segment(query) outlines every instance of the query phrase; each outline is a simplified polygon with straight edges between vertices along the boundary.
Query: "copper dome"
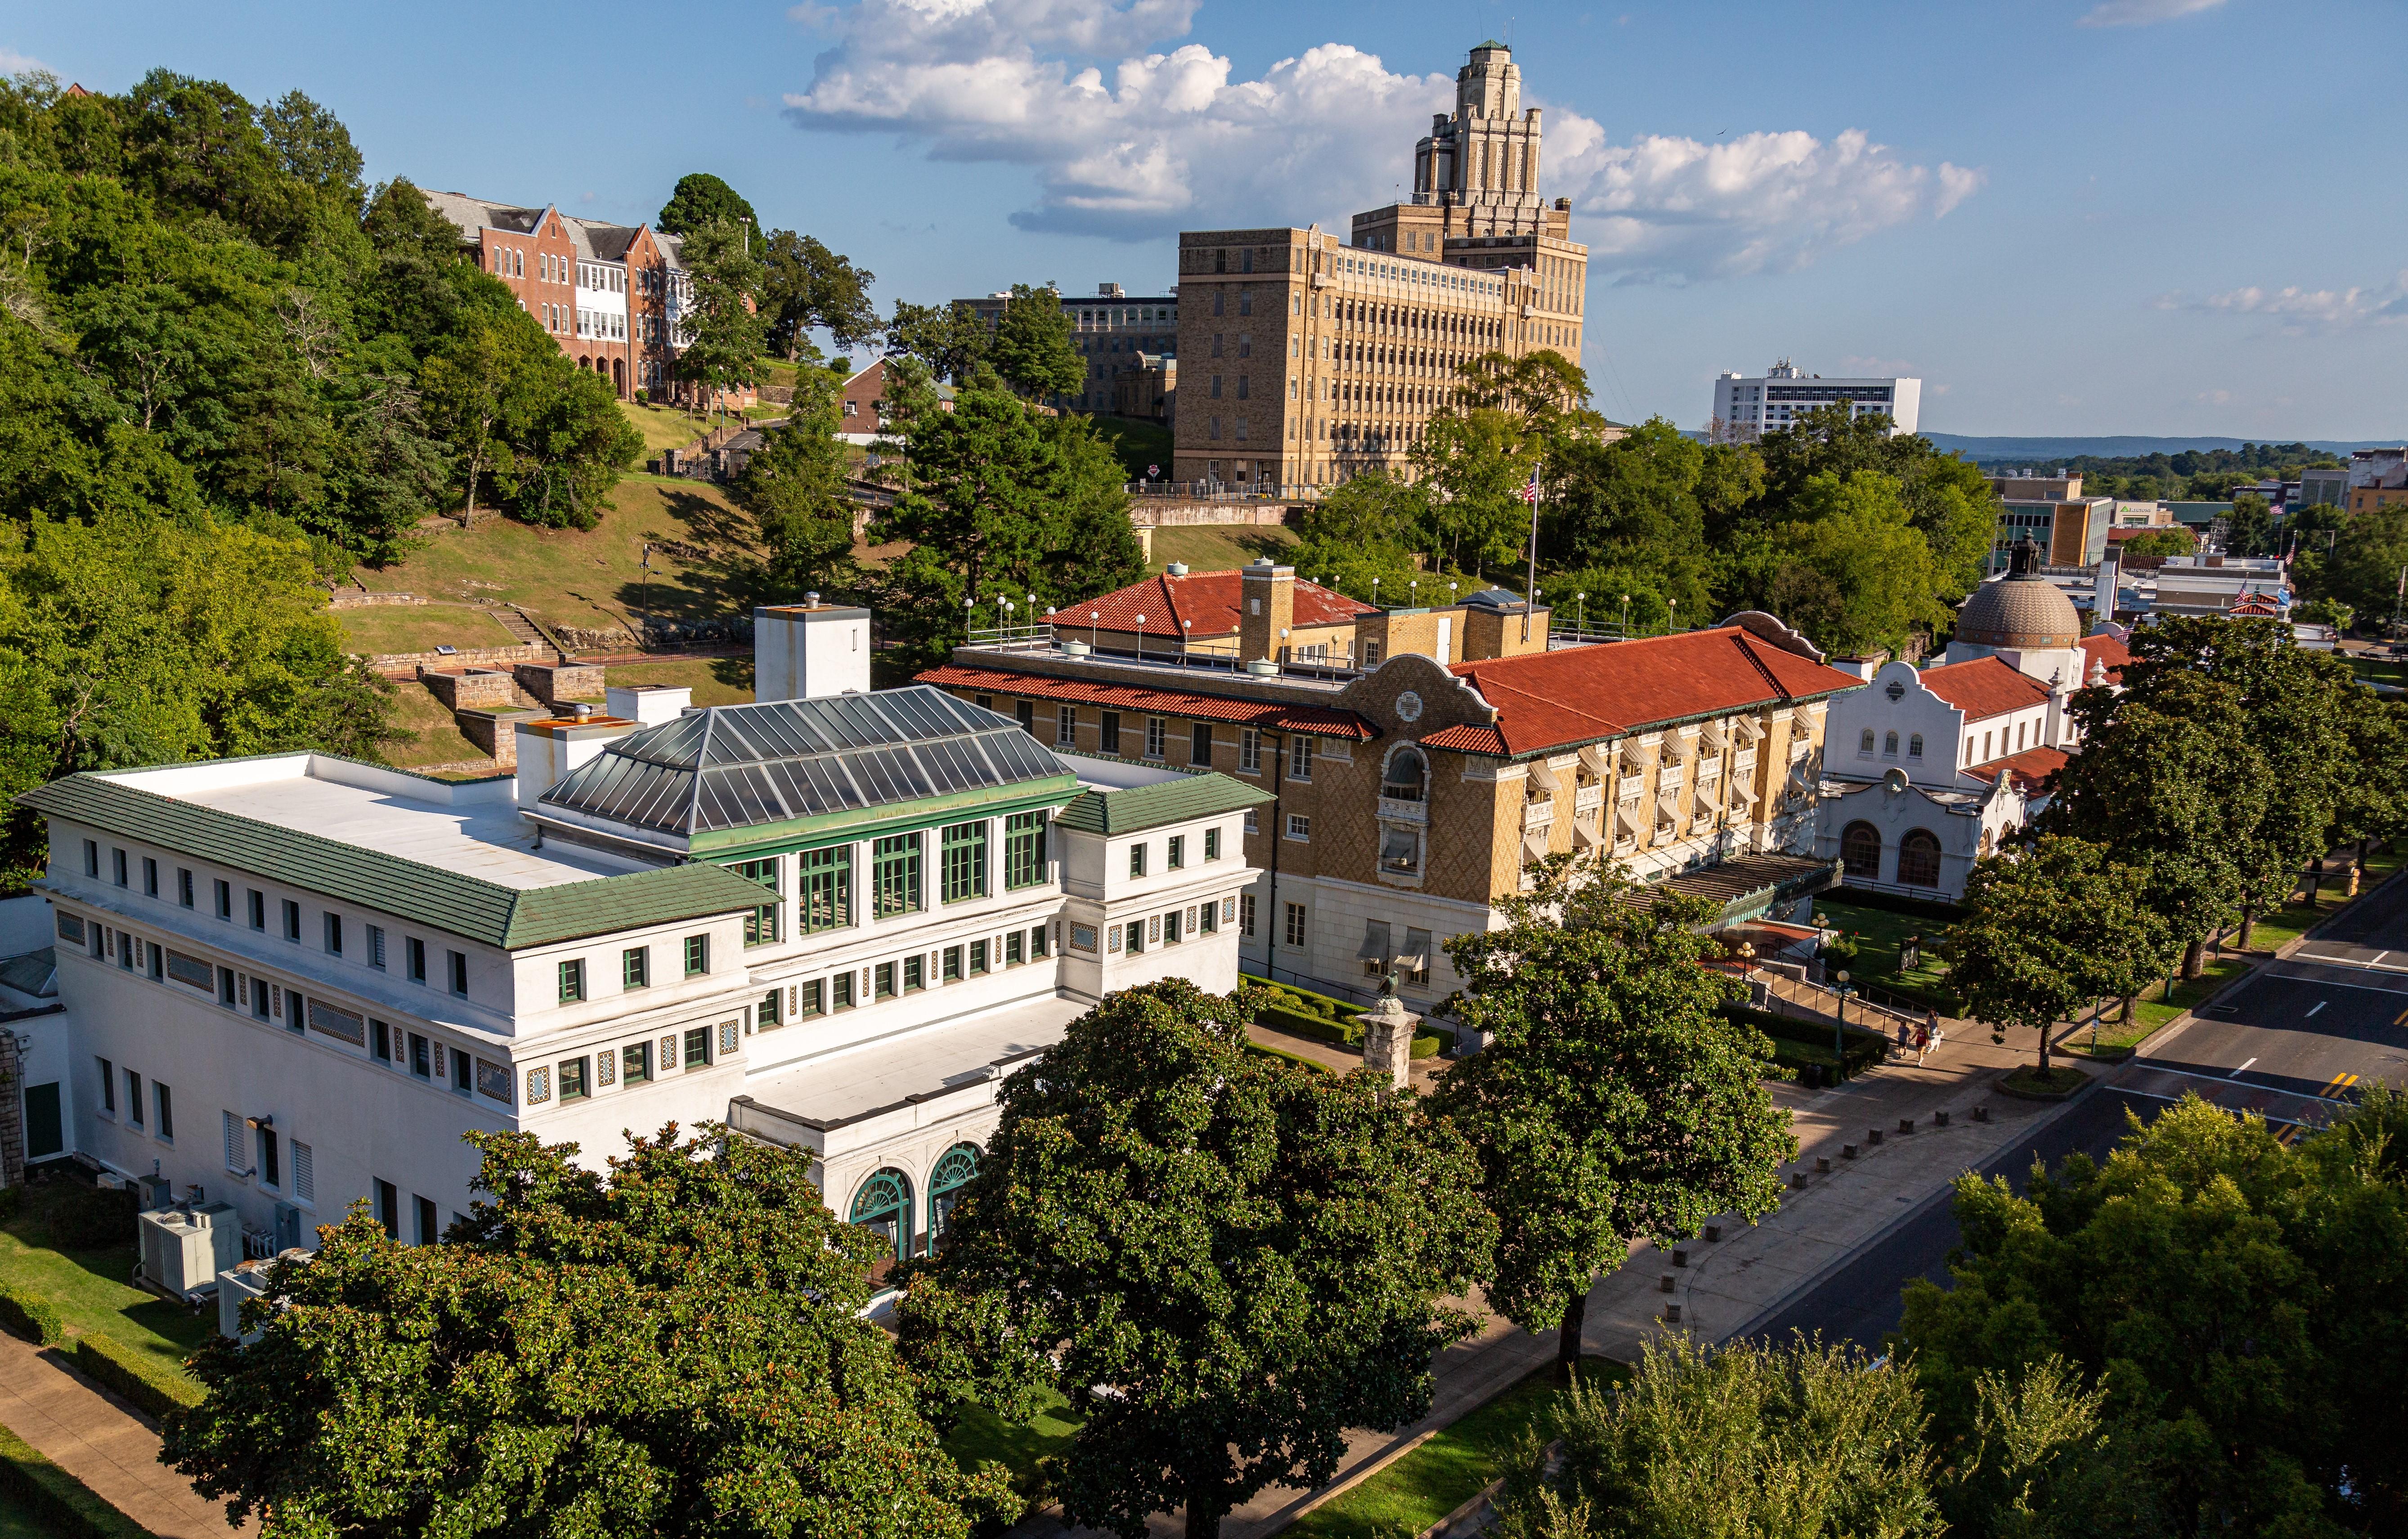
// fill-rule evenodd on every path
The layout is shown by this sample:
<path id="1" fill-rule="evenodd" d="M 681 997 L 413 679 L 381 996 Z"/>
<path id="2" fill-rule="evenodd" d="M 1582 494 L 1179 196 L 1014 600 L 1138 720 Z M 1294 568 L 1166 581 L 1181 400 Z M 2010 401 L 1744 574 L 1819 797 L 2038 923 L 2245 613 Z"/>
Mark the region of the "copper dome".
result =
<path id="1" fill-rule="evenodd" d="M 1960 609 L 1954 639 L 1962 643 L 2009 649 L 2072 648 L 2079 645 L 2083 636 L 2082 619 L 2071 599 L 2040 573 L 2037 547 L 2028 539 L 2017 541 L 2011 553 L 2011 570 L 2005 577 L 1982 584 Z"/>

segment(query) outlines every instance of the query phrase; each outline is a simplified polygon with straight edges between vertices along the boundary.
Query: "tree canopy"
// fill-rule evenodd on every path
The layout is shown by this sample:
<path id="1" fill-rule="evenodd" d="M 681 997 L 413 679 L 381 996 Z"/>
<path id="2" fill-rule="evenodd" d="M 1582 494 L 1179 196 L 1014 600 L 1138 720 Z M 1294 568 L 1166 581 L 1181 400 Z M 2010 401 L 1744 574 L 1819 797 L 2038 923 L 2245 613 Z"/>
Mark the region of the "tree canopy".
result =
<path id="1" fill-rule="evenodd" d="M 1039 1385 L 1062 1394 L 1083 1422 L 1062 1455 L 1058 1495 L 1070 1520 L 1140 1539 L 1151 1514 L 1182 1508 L 1194 1539 L 1216 1533 L 1222 1516 L 1266 1486 L 1318 1486 L 1333 1477 L 1348 1427 L 1398 1428 L 1429 1411 L 1435 1351 L 1474 1329 L 1469 1316 L 1439 1302 L 1480 1273 L 1494 1230 L 1474 1192 L 1477 1168 L 1462 1136 L 1367 1071 L 1340 1076 L 1247 1050 L 1251 1000 L 1208 995 L 1174 979 L 1112 994 L 997 1093 L 1002 1117 L 970 1186 L 960 1195 L 941 1254 L 913 1267 L 898 1316 L 904 1355 L 936 1396 L 1025 1416 Z"/>
<path id="2" fill-rule="evenodd" d="M 765 267 L 745 227 L 722 218 L 696 225 L 685 237 L 681 258 L 691 278 L 693 295 L 680 321 L 687 340 L 676 362 L 677 372 L 714 399 L 740 387 L 757 386 L 763 380 L 770 321 L 761 310 Z"/>
<path id="3" fill-rule="evenodd" d="M 855 506 L 851 496 L 844 447 L 838 440 L 841 383 L 824 369 L 800 369 L 787 423 L 766 430 L 762 450 L 752 455 L 729 489 L 731 499 L 752 518 L 765 558 L 759 576 L 759 592 L 771 602 L 793 602 L 807 591 L 833 592 L 851 587 L 859 577 L 853 557 Z"/>
<path id="4" fill-rule="evenodd" d="M 761 302 L 769 321 L 768 347 L 789 361 L 802 359 L 809 349 L 809 331 L 825 329 L 838 348 L 848 350 L 865 345 L 877 337 L 882 325 L 867 293 L 876 274 L 857 266 L 813 237 L 781 229 L 771 233 L 762 251 L 765 267 Z"/>
<path id="5" fill-rule="evenodd" d="M 357 1203 L 307 1261 L 279 1264 L 246 1320 L 261 1336 L 249 1347 L 214 1337 L 194 1364 L 210 1395 L 169 1420 L 163 1458 L 274 1539 L 337 1533 L 457 1532 L 534 1536 L 761 1536 L 840 1532 L 898 1539 L 968 1534 L 975 1521 L 1014 1515 L 1008 1490 L 994 1474 L 965 1474 L 938 1443 L 883 1331 L 862 1316 L 881 1241 L 830 1215 L 810 1177 L 810 1157 L 707 1128 L 683 1140 L 672 1125 L 597 1172 L 525 1133 L 468 1133 L 483 1158 L 473 1211 L 437 1244 L 401 1245 Z"/>
<path id="6" fill-rule="evenodd" d="M 2146 879 L 2141 870 L 2117 865 L 2105 846 L 2060 835 L 2043 835 L 2028 849 L 2009 848 L 1977 863 L 1966 885 L 1967 917 L 1951 930 L 1949 981 L 1970 1000 L 1973 1016 L 2001 1028 L 2030 1028 L 2038 1038 L 2038 1068 L 2049 1073 L 2049 1036 L 2057 1023 L 2072 1020 L 2096 1000 L 2131 998 L 2162 971 L 2179 942 L 2167 923 L 2146 905 Z"/>
<path id="7" fill-rule="evenodd" d="M 1085 362 L 1074 348 L 1072 320 L 1054 289 L 1017 282 L 985 348 L 984 358 L 1003 381 L 1032 398 L 1076 391 L 1085 377 Z"/>
<path id="8" fill-rule="evenodd" d="M 681 177 L 655 220 L 655 228 L 673 235 L 685 236 L 714 223 L 751 226 L 755 235 L 763 234 L 754 208 L 722 179 L 712 173 L 695 172 Z"/>

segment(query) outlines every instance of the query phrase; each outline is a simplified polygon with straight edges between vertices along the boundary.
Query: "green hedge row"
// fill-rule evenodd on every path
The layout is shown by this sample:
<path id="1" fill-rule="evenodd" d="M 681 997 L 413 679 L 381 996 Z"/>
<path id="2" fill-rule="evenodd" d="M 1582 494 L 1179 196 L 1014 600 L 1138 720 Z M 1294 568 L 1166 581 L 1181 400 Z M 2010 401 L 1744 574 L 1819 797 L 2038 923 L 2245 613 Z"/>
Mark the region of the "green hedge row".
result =
<path id="1" fill-rule="evenodd" d="M 1243 1051 L 1253 1055 L 1277 1058 L 1324 1073 L 1334 1072 L 1328 1066 L 1276 1047 L 1249 1041 L 1243 1043 Z"/>
<path id="2" fill-rule="evenodd" d="M 0 1284 L 0 1328 L 36 1345 L 46 1345 L 58 1341 L 62 1334 L 61 1321 L 55 1310 L 43 1299 Z"/>
<path id="3" fill-rule="evenodd" d="M 1742 1006 L 1727 1006 L 1724 1013 L 1729 1018 L 1754 1027 L 1774 1041 L 1777 1058 L 1783 1043 L 1792 1043 L 1820 1050 L 1819 1061 L 1828 1062 L 1833 1029 L 1828 1026 Z M 1841 1028 L 1848 1067 L 1852 1073 L 1879 1061 L 1888 1049 L 1888 1040 L 1884 1034 L 1850 1025 Z"/>
<path id="4" fill-rule="evenodd" d="M 1250 977 L 1241 981 L 1251 983 L 1267 992 L 1279 1007 L 1296 1010 L 1303 1014 L 1345 1020 L 1360 1014 L 1365 1007 L 1293 985 L 1277 983 Z"/>
<path id="5" fill-rule="evenodd" d="M 1813 906 L 1819 910 L 1829 904 L 1848 905 L 1899 913 L 1944 924 L 1953 924 L 1962 921 L 1968 914 L 1963 906 L 1940 900 L 1914 899 L 1901 895 L 1842 885 L 1833 887 L 1816 896 Z"/>
<path id="6" fill-rule="evenodd" d="M 198 1404 L 206 1394 L 201 1387 L 155 1364 L 132 1348 L 108 1336 L 87 1334 L 77 1338 L 73 1348 L 77 1368 L 154 1419 L 164 1419 L 170 1411 Z"/>
<path id="7" fill-rule="evenodd" d="M 1359 1046 L 1363 1040 L 1363 1028 L 1354 1020 L 1336 1021 L 1275 1005 L 1266 1005 L 1257 1009 L 1254 1022 L 1296 1035 L 1338 1045 Z"/>
<path id="8" fill-rule="evenodd" d="M 148 1532 L 6 1428 L 0 1426 L 0 1489 L 27 1513 L 44 1532 L 72 1539 L 149 1539 Z"/>

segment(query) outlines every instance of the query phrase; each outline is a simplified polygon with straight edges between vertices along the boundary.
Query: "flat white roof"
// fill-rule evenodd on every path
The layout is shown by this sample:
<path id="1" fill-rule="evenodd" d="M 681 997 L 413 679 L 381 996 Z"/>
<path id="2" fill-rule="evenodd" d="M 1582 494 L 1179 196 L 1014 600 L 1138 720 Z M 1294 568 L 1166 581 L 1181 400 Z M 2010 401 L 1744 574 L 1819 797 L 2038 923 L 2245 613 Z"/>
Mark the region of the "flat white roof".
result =
<path id="1" fill-rule="evenodd" d="M 513 782 L 442 783 L 322 755 L 296 754 L 173 767 L 111 777 L 143 789 L 222 813 L 339 841 L 509 887 L 528 889 L 619 874 L 638 868 L 565 845 L 536 848 L 536 829 L 518 816 Z"/>
<path id="2" fill-rule="evenodd" d="M 901 1103 L 910 1097 L 981 1082 L 996 1060 L 1048 1047 L 1063 1039 L 1068 1025 L 1091 1007 L 1074 999 L 1052 998 L 1011 1006 L 951 1024 L 935 1025 L 784 1064 L 747 1083 L 740 1091 L 763 1106 L 826 1125 Z"/>

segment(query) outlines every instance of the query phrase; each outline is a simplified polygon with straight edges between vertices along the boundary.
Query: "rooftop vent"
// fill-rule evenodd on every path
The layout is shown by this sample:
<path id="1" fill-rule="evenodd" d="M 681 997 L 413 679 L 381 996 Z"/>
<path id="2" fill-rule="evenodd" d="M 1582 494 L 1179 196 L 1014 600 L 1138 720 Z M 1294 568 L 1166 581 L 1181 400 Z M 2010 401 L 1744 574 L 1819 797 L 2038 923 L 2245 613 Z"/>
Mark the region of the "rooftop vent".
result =
<path id="1" fill-rule="evenodd" d="M 1167 567 L 1166 571 L 1168 576 L 1183 578 L 1189 574 L 1189 568 L 1186 563 L 1181 562 L 1170 562 Z"/>

